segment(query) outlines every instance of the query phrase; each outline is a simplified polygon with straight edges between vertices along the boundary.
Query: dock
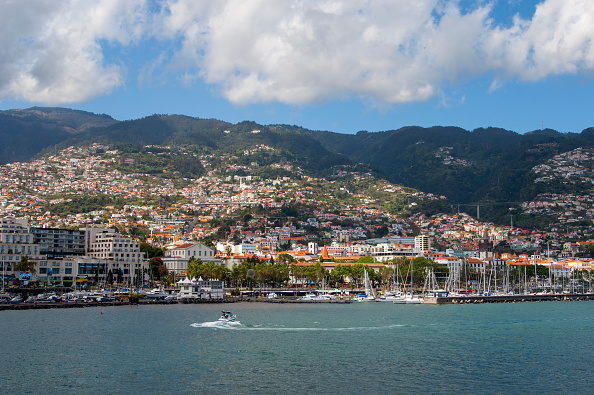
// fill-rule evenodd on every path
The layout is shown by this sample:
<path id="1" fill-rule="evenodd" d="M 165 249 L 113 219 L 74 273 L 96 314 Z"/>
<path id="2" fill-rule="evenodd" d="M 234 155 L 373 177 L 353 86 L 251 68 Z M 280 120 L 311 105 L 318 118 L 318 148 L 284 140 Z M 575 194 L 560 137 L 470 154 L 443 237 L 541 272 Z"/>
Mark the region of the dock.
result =
<path id="1" fill-rule="evenodd" d="M 424 304 L 442 305 L 443 304 L 471 304 L 494 303 L 506 303 L 529 302 L 560 301 L 573 301 L 594 300 L 594 294 L 591 293 L 587 294 L 544 294 L 540 295 L 532 294 L 507 295 L 485 296 L 473 295 L 465 296 L 431 297 L 424 297 Z"/>

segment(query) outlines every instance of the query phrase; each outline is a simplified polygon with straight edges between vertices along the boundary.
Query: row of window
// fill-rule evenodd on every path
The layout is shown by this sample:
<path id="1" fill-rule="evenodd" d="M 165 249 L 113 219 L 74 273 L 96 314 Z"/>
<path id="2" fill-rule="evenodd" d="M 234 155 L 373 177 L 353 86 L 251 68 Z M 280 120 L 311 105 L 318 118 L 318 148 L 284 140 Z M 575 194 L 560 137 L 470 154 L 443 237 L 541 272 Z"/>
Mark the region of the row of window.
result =
<path id="1" fill-rule="evenodd" d="M 21 235 L 17 235 L 19 236 L 12 234 L 14 235 L 9 235 L 5 235 L 5 243 L 11 243 L 11 236 L 12 236 L 12 243 L 21 243 L 26 242 L 24 243 L 29 243 L 31 239 L 30 240 L 30 235 L 24 235 L 26 236 Z"/>
<path id="2" fill-rule="evenodd" d="M 20 261 L 22 256 L 18 255 L 20 256 L 7 255 L 9 256 L 2 256 L 1 259 L 3 261 L 10 261 L 14 260 L 15 261 Z M 39 257 L 33 256 L 29 256 L 30 259 L 39 259 Z"/>
<path id="3" fill-rule="evenodd" d="M 136 243 L 126 243 L 122 244 L 108 243 L 98 243 L 94 245 L 98 247 L 109 248 L 113 248 L 117 247 L 124 248 L 131 247 L 129 248 L 138 247 L 138 244 Z"/>
<path id="4" fill-rule="evenodd" d="M 38 246 L 34 244 L 33 249 L 31 245 L 25 246 L 26 245 L 16 246 L 7 246 L 3 244 L 1 245 L 0 246 L 0 254 L 11 253 L 8 251 L 12 251 L 12 253 L 18 254 L 19 252 L 24 255 L 26 252 L 27 256 L 32 254 L 37 255 L 38 253 Z"/>
<path id="5" fill-rule="evenodd" d="M 170 256 L 177 256 L 182 257 L 186 256 L 186 251 L 172 251 Z M 196 251 L 187 251 L 189 252 L 188 256 L 194 256 L 194 257 L 198 256 L 202 256 L 202 250 L 198 250 L 198 255 L 196 255 Z M 213 252 L 214 251 L 211 250 L 207 251 L 203 251 L 205 252 L 204 256 L 213 256 Z"/>
<path id="6" fill-rule="evenodd" d="M 60 274 L 60 268 L 52 268 L 52 275 Z M 63 273 L 66 274 L 72 274 L 72 268 L 64 268 Z M 40 268 L 39 270 L 39 274 L 47 274 L 48 269 L 46 268 Z"/>
<path id="7" fill-rule="evenodd" d="M 122 257 L 131 258 L 129 257 L 136 259 L 137 254 L 131 253 L 133 254 L 127 253 L 101 253 L 99 254 L 94 254 L 91 256 L 102 258 L 110 258 L 114 257 L 117 258 L 119 257 L 124 258 Z M 139 259 L 141 256 L 141 254 L 138 254 Z"/>

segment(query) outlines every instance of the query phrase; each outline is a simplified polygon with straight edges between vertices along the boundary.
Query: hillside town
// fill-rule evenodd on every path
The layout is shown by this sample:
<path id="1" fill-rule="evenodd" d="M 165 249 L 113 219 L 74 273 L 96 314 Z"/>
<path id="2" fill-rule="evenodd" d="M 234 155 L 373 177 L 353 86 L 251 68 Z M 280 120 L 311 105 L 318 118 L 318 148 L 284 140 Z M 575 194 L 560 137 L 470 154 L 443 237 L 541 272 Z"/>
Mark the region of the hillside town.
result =
<path id="1" fill-rule="evenodd" d="M 427 202 L 446 202 L 445 197 L 408 189 L 377 179 L 370 173 L 339 168 L 331 181 L 308 176 L 297 166 L 287 163 L 273 163 L 270 167 L 284 170 L 283 176 L 263 178 L 252 174 L 259 164 L 240 165 L 237 155 L 200 154 L 179 148 L 174 154 L 193 157 L 203 165 L 205 174 L 197 178 L 184 178 L 169 174 L 134 173 L 118 170 L 118 165 L 139 162 L 116 149 L 96 144 L 89 147 L 71 147 L 31 162 L 0 165 L 0 214 L 3 218 L 0 232 L 3 287 L 11 285 L 27 272 L 17 265 L 26 257 L 31 278 L 40 283 L 67 286 L 84 286 L 101 282 L 144 285 L 154 282 L 150 268 L 154 260 L 141 245 L 163 249 L 159 260 L 171 285 L 188 278 L 191 258 L 226 267 L 229 271 L 249 260 L 305 267 L 319 264 L 329 275 L 338 266 L 362 264 L 377 273 L 395 268 L 395 263 L 414 257 L 422 257 L 446 268 L 449 273 L 459 273 L 466 267 L 483 276 L 489 271 L 501 276 L 511 268 L 544 266 L 557 278 L 571 278 L 594 268 L 590 226 L 576 226 L 594 216 L 594 203 L 589 195 L 543 193 L 535 200 L 523 203 L 519 209 L 525 214 L 554 215 L 556 219 L 548 228 L 530 231 L 513 226 L 513 213 L 507 226 L 481 221 L 465 213 L 438 213 L 429 215 L 417 209 Z M 583 175 L 592 168 L 582 164 L 592 156 L 586 149 L 556 156 L 552 165 L 533 170 L 572 180 L 578 170 Z M 292 271 L 284 285 L 291 286 L 306 281 Z M 243 152 L 246 156 L 274 150 L 264 145 Z M 169 147 L 154 147 L 156 155 Z M 546 182 L 542 177 L 534 182 Z"/>

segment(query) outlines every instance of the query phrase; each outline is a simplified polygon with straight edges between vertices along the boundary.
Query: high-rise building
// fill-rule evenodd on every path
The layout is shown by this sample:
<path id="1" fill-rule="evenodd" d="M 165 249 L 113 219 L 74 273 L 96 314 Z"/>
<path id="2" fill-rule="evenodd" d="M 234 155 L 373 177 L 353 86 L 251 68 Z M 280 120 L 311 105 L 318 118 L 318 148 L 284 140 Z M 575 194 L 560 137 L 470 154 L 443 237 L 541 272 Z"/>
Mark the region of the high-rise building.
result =
<path id="1" fill-rule="evenodd" d="M 414 238 L 414 246 L 415 250 L 421 252 L 425 251 L 430 250 L 431 245 L 429 237 L 425 235 L 419 235 Z"/>
<path id="2" fill-rule="evenodd" d="M 31 233 L 34 235 L 34 240 L 39 246 L 41 253 L 46 255 L 48 259 L 59 258 L 63 258 L 69 256 L 80 256 L 85 255 L 85 231 L 79 230 L 52 228 L 30 228 Z"/>
<path id="3" fill-rule="evenodd" d="M 148 262 L 145 258 L 144 253 L 140 251 L 140 244 L 129 237 L 122 236 L 113 229 L 101 228 L 81 228 L 80 230 L 85 232 L 86 238 L 85 242 L 87 255 L 93 258 L 106 261 L 108 265 L 107 269 L 108 273 L 111 272 L 114 279 L 120 277 L 123 283 L 135 282 L 138 276 L 142 275 L 142 271 L 148 268 Z"/>
<path id="4" fill-rule="evenodd" d="M 39 245 L 34 242 L 34 236 L 29 229 L 27 220 L 10 217 L 0 219 L 0 257 L 2 278 L 9 281 L 16 278 L 17 274 L 26 274 L 16 272 L 15 267 L 24 256 L 30 261 L 34 262 L 39 274 L 38 278 L 30 278 L 34 280 L 48 281 L 47 274 L 47 261 L 45 256 L 41 253 Z M 38 273 L 29 273 L 34 277 Z M 56 275 L 61 275 L 61 273 L 56 273 Z"/>

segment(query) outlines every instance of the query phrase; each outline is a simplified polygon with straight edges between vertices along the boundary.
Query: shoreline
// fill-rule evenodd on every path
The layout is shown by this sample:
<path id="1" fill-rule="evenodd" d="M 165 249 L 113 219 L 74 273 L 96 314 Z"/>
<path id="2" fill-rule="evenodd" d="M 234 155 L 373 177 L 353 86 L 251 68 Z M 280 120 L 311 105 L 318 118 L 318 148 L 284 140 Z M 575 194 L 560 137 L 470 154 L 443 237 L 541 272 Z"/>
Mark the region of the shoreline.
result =
<path id="1" fill-rule="evenodd" d="M 245 302 L 252 303 L 299 304 L 349 304 L 355 302 L 347 299 L 341 300 L 310 300 L 288 299 L 244 298 L 225 298 L 221 299 L 196 299 L 174 300 L 149 300 L 127 301 L 92 302 L 45 302 L 6 304 L 0 304 L 0 311 L 11 310 L 36 310 L 41 309 L 64 308 L 107 307 L 116 306 L 196 304 L 213 304 Z M 563 294 L 486 296 L 431 297 L 425 297 L 422 304 L 431 305 L 460 304 L 512 303 L 527 302 L 566 301 L 579 301 L 594 300 L 594 294 Z"/>

